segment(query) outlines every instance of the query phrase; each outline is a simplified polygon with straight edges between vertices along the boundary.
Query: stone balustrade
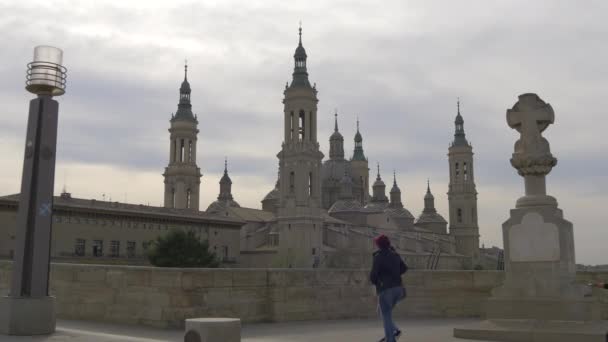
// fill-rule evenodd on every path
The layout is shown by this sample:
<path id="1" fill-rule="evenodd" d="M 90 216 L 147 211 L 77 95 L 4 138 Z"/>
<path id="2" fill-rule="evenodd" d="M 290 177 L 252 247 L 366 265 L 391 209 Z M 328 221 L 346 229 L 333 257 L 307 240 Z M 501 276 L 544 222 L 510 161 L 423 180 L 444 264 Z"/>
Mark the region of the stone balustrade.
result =
<path id="1" fill-rule="evenodd" d="M 366 270 L 309 269 L 173 269 L 135 266 L 87 265 L 54 263 L 51 267 L 51 294 L 57 297 L 57 313 L 59 318 L 115 322 L 162 327 L 183 327 L 185 319 L 196 317 L 238 317 L 244 322 L 255 322 L 367 318 L 377 316 L 374 292 L 368 281 Z M 503 271 L 409 271 L 404 278 L 408 292 L 408 299 L 397 307 L 395 315 L 414 317 L 477 317 L 483 313 L 482 307 L 492 288 L 503 282 Z M 0 296 L 9 292 L 11 261 L 0 261 Z M 577 275 L 581 283 L 608 281 L 608 272 L 583 272 Z M 603 297 L 603 318 L 608 320 L 608 296 Z"/>

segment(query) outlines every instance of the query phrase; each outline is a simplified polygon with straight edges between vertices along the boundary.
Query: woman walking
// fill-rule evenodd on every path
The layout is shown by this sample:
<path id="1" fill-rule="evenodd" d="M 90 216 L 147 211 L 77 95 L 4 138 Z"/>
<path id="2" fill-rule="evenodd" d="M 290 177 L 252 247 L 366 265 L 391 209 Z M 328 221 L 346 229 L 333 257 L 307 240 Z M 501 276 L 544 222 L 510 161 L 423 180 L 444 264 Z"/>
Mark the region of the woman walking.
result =
<path id="1" fill-rule="evenodd" d="M 391 245 L 388 237 L 383 234 L 373 239 L 378 249 L 373 255 L 373 265 L 370 274 L 370 281 L 375 285 L 378 298 L 378 302 L 382 316 L 385 334 L 385 337 L 380 340 L 380 342 L 395 342 L 397 338 L 401 336 L 401 332 L 395 325 L 392 316 L 392 311 L 396 304 L 406 296 L 406 292 L 402 282 L 401 275 L 407 271 L 407 267 L 399 255 Z"/>

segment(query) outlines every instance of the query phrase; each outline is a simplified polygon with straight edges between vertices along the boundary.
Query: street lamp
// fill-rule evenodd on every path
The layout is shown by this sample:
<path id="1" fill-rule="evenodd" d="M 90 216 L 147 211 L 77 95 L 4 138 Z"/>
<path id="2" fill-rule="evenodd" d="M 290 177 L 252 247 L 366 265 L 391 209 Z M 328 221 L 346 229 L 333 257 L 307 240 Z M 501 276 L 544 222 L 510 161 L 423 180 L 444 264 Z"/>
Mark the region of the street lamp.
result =
<path id="1" fill-rule="evenodd" d="M 14 260 L 12 268 L 12 276 L 11 291 L 9 295 L 0 299 L 0 333 L 12 335 L 32 335 L 49 334 L 55 331 L 55 299 L 48 294 L 54 178 L 58 115 L 58 102 L 51 97 L 65 94 L 66 68 L 62 66 L 63 53 L 60 49 L 49 46 L 37 46 L 34 50 L 34 61 L 28 64 L 26 90 L 38 96 L 30 101 L 21 190 L 17 218 Z"/>

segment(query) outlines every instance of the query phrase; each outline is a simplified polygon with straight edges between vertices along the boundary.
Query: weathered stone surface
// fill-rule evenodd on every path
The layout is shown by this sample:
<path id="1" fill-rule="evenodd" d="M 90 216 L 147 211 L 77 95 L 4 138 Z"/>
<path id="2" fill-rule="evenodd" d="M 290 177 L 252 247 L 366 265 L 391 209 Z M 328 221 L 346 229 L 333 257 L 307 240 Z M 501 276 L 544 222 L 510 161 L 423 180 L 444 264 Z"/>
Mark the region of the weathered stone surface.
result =
<path id="1" fill-rule="evenodd" d="M 377 317 L 377 301 L 373 287 L 367 282 L 368 272 L 364 270 L 290 270 L 188 269 L 181 270 L 145 267 L 104 266 L 53 264 L 51 268 L 51 293 L 57 297 L 56 309 L 58 318 L 81 319 L 136 324 L 158 327 L 183 327 L 185 319 L 195 317 L 217 317 L 222 316 L 239 317 L 245 322 L 363 318 Z M 404 278 L 409 296 L 396 307 L 395 316 L 421 317 L 469 317 L 480 316 L 493 287 L 502 283 L 504 279 L 504 272 L 490 271 L 409 271 Z M 585 272 L 576 276 L 580 283 L 596 282 L 608 280 L 608 273 Z M 608 294 L 602 299 L 602 318 L 608 318 Z M 0 288 L 8 288 L 8 277 L 1 277 Z M 9 270 L 10 262 L 0 262 L 0 269 Z M 67 281 L 71 273 L 74 281 Z"/>

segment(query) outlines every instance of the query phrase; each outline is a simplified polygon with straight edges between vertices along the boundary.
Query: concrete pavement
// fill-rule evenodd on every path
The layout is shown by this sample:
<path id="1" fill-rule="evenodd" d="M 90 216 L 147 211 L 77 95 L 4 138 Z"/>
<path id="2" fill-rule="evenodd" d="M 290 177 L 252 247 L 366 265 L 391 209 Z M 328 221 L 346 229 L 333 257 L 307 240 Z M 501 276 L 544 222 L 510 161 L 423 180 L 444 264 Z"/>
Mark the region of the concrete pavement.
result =
<path id="1" fill-rule="evenodd" d="M 379 340 L 382 335 L 382 321 L 378 320 L 352 320 L 249 324 L 243 326 L 242 333 L 243 342 L 374 342 Z M 57 332 L 50 336 L 24 337 L 5 336 L 0 335 L 0 342 L 174 342 L 183 341 L 183 330 L 163 330 L 151 328 L 92 322 L 59 320 L 57 326 Z M 479 321 L 475 319 L 399 319 L 396 324 L 405 332 L 399 342 L 469 342 L 472 341 L 452 338 L 452 329 L 457 326 Z"/>

